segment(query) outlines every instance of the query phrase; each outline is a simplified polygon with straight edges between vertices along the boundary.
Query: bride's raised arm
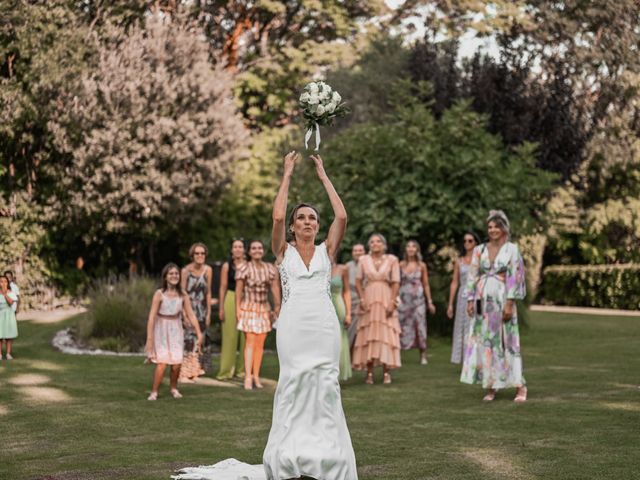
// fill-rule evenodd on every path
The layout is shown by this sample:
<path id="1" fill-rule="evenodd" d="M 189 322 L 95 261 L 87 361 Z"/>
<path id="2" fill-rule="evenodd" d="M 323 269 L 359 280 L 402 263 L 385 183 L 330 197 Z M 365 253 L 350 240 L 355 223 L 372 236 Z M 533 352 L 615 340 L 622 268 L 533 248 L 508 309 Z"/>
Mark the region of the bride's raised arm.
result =
<path id="1" fill-rule="evenodd" d="M 323 162 L 320 155 L 312 155 L 311 158 L 314 162 L 316 167 L 316 171 L 328 195 L 334 214 L 334 219 L 329 230 L 326 241 L 327 251 L 331 259 L 334 258 L 335 253 L 339 250 L 340 244 L 345 234 L 347 222 L 347 213 L 343 203 L 326 173 L 324 167 Z"/>
<path id="2" fill-rule="evenodd" d="M 272 216 L 273 220 L 272 235 L 272 251 L 276 258 L 278 264 L 282 259 L 286 245 L 286 214 L 290 181 L 296 161 L 299 156 L 295 151 L 290 151 L 284 158 L 284 168 L 283 177 L 274 204 Z"/>

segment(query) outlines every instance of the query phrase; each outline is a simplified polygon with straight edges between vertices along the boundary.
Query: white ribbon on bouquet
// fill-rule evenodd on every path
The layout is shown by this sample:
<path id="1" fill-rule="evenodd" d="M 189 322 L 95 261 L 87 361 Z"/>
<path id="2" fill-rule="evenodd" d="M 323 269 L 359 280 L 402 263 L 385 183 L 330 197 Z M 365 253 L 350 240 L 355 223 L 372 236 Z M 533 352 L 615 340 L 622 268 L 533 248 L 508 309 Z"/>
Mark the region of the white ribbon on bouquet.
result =
<path id="1" fill-rule="evenodd" d="M 320 146 L 321 140 L 319 126 L 320 125 L 316 122 L 312 127 L 308 129 L 305 135 L 305 149 L 308 149 L 308 143 L 313 133 L 314 127 L 316 132 L 315 139 L 316 146 L 314 151 L 318 151 Z"/>

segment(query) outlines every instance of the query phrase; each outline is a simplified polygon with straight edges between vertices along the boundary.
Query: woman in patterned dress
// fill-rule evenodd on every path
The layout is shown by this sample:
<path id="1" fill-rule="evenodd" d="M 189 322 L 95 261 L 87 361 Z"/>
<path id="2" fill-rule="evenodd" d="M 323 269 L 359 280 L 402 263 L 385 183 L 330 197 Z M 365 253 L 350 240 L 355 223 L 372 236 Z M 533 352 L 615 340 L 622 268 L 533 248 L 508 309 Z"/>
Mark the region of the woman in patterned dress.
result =
<path id="1" fill-rule="evenodd" d="M 196 345 L 202 344 L 202 336 L 198 321 L 193 312 L 188 295 L 181 288 L 181 274 L 177 265 L 170 263 L 163 268 L 162 275 L 162 287 L 154 293 L 148 320 L 145 352 L 149 361 L 156 364 L 153 381 L 152 390 L 147 400 L 154 401 L 158 398 L 158 391 L 167 365 L 171 365 L 170 384 L 170 394 L 175 398 L 183 397 L 177 389 L 177 384 L 181 366 L 183 361 L 184 345 L 183 316 L 189 321 L 196 334 Z"/>
<path id="2" fill-rule="evenodd" d="M 220 368 L 216 379 L 221 380 L 229 380 L 236 376 L 240 378 L 244 378 L 244 362 L 245 334 L 237 329 L 236 296 L 236 273 L 246 262 L 246 251 L 244 241 L 238 238 L 232 241 L 230 258 L 222 267 L 220 275 L 220 282 L 219 297 L 220 301 L 219 310 L 219 316 L 222 327 L 222 341 L 220 357 Z"/>
<path id="3" fill-rule="evenodd" d="M 406 350 L 418 348 L 420 352 L 420 364 L 427 365 L 427 331 L 426 308 L 432 316 L 436 311 L 431 294 L 427 265 L 422 260 L 421 250 L 418 241 L 410 240 L 405 247 L 404 259 L 400 264 L 401 279 L 400 288 L 400 303 L 398 307 L 399 319 L 402 331 L 400 339 L 401 349 Z"/>
<path id="4" fill-rule="evenodd" d="M 447 316 L 450 320 L 454 318 L 454 300 L 456 298 L 454 327 L 453 332 L 451 362 L 457 364 L 461 364 L 465 345 L 470 322 L 470 318 L 467 313 L 467 300 L 464 294 L 471 262 L 473 250 L 480 242 L 478 237 L 474 232 L 466 231 L 463 237 L 463 243 L 460 257 L 455 262 L 453 268 L 453 275 L 450 287 L 450 292 L 447 312 Z"/>
<path id="5" fill-rule="evenodd" d="M 264 247 L 261 241 L 255 240 L 250 243 L 249 250 L 250 261 L 244 264 L 236 273 L 236 298 L 237 328 L 246 334 L 246 342 L 244 354 L 245 370 L 244 389 L 252 389 L 254 384 L 257 388 L 263 388 L 259 378 L 260 369 L 262 361 L 264 344 L 267 334 L 271 329 L 272 322 L 279 314 L 281 300 L 279 278 L 274 264 L 263 262 Z M 274 303 L 274 309 L 272 310 L 268 297 L 269 290 L 271 292 Z"/>
<path id="6" fill-rule="evenodd" d="M 351 304 L 351 292 L 349 282 L 349 271 L 346 265 L 337 264 L 334 259 L 332 263 L 332 270 L 330 284 L 332 302 L 336 311 L 337 316 L 341 326 L 341 347 L 339 364 L 340 372 L 340 380 L 345 381 L 352 377 L 350 347 L 348 333 L 348 329 L 351 323 Z"/>
<path id="7" fill-rule="evenodd" d="M 185 325 L 185 352 L 180 377 L 180 382 L 193 382 L 198 377 L 211 369 L 211 340 L 208 331 L 211 321 L 211 286 L 213 274 L 212 268 L 205 263 L 208 250 L 203 243 L 198 242 L 192 245 L 189 250 L 189 255 L 192 260 L 182 271 L 181 287 L 189 296 L 192 308 L 198 321 L 200 330 L 203 335 L 203 343 L 199 352 L 196 340 L 195 330 L 189 325 Z"/>
<path id="8" fill-rule="evenodd" d="M 387 384 L 391 383 L 390 370 L 401 366 L 400 353 L 400 327 L 395 300 L 398 294 L 400 281 L 399 263 L 397 257 L 386 253 L 386 239 L 380 234 L 372 234 L 368 243 L 370 253 L 361 257 L 358 263 L 358 275 L 356 281 L 356 287 L 360 300 L 360 313 L 358 317 L 358 327 L 352 360 L 353 368 L 357 370 L 367 369 L 366 384 L 374 384 L 374 367 L 379 365 L 383 366 L 383 383 Z"/>
<path id="9" fill-rule="evenodd" d="M 488 401 L 494 400 L 497 390 L 516 387 L 517 391 L 514 401 L 523 403 L 527 397 L 527 389 L 523 371 L 517 315 L 515 300 L 524 299 L 526 293 L 524 263 L 517 245 L 509 241 L 510 225 L 506 215 L 501 210 L 492 210 L 487 219 L 489 242 L 474 248 L 467 286 L 467 312 L 473 320 L 464 354 L 461 382 L 470 384 L 479 383 L 488 391 L 483 400 Z"/>

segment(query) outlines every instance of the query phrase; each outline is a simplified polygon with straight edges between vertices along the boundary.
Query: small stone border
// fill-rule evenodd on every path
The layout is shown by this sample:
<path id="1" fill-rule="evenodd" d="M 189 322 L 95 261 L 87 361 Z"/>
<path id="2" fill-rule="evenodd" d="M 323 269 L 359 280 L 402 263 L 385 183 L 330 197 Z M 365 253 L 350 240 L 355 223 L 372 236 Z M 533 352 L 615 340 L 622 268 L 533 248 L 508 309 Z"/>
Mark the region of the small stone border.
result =
<path id="1" fill-rule="evenodd" d="M 142 357 L 146 355 L 144 353 L 130 352 L 117 352 L 81 346 L 76 341 L 72 327 L 68 327 L 57 332 L 52 340 L 52 346 L 63 353 L 73 355 L 111 356 L 128 357 Z"/>

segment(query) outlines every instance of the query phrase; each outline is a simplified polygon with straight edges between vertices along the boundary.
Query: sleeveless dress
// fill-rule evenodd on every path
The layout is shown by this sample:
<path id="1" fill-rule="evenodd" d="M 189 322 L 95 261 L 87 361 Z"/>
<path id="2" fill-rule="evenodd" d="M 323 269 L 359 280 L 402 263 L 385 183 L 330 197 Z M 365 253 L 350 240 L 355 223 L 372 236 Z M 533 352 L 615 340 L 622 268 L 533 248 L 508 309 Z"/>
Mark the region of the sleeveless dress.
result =
<path id="1" fill-rule="evenodd" d="M 181 297 L 168 297 L 161 291 L 162 299 L 154 324 L 154 350 L 151 354 L 150 358 L 153 363 L 175 365 L 183 363 L 184 339 L 182 320 L 183 302 Z"/>
<path id="2" fill-rule="evenodd" d="M 343 290 L 343 282 L 341 274 L 331 278 L 331 293 L 332 301 L 336 311 L 337 316 L 341 326 L 341 349 L 339 365 L 340 369 L 340 380 L 345 381 L 352 377 L 352 372 L 350 354 L 350 346 L 348 332 L 345 327 L 344 322 L 346 315 L 346 308 L 342 294 Z"/>
<path id="3" fill-rule="evenodd" d="M 198 357 L 200 367 L 206 372 L 210 371 L 212 366 L 211 339 L 206 327 L 207 305 L 207 299 L 208 277 L 205 270 L 199 277 L 188 271 L 186 286 L 187 293 L 190 299 L 192 309 L 198 321 L 203 337 L 203 343 L 202 350 Z M 197 336 L 195 331 L 190 325 L 187 331 L 187 351 L 193 351 L 197 345 Z"/>
<path id="4" fill-rule="evenodd" d="M 13 339 L 18 337 L 17 320 L 12 306 L 16 305 L 17 297 L 13 292 L 9 291 L 7 295 L 15 302 L 10 306 L 3 295 L 0 295 L 0 339 Z"/>
<path id="5" fill-rule="evenodd" d="M 426 306 L 423 286 L 422 281 L 422 272 L 420 268 L 411 273 L 407 273 L 400 269 L 401 275 L 401 280 L 399 293 L 401 301 L 398 310 L 399 319 L 402 331 L 400 338 L 400 345 L 402 350 L 417 348 L 424 351 L 427 347 L 427 333 Z"/>
<path id="6" fill-rule="evenodd" d="M 280 366 L 279 380 L 275 396 L 272 425 L 263 458 L 264 469 L 228 459 L 211 466 L 184 469 L 174 479 L 231 480 L 284 480 L 305 476 L 320 480 L 358 480 L 355 458 L 342 406 L 339 381 L 340 325 L 331 301 L 330 290 L 331 262 L 326 250 L 326 244 L 322 243 L 316 247 L 308 270 L 295 247 L 288 244 L 280 268 L 283 299 L 277 330 L 277 348 Z"/>
<path id="7" fill-rule="evenodd" d="M 467 299 L 465 295 L 465 291 L 467 283 L 470 266 L 459 261 L 460 275 L 459 290 L 458 288 L 457 297 L 453 332 L 451 362 L 457 364 L 462 362 L 463 353 L 465 348 L 467 335 L 469 330 L 470 319 L 467 313 Z"/>

